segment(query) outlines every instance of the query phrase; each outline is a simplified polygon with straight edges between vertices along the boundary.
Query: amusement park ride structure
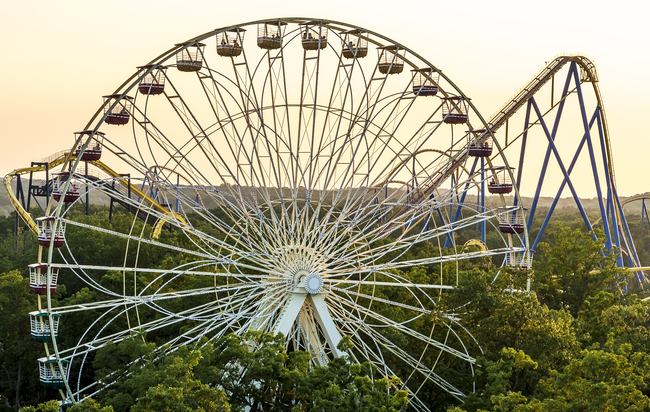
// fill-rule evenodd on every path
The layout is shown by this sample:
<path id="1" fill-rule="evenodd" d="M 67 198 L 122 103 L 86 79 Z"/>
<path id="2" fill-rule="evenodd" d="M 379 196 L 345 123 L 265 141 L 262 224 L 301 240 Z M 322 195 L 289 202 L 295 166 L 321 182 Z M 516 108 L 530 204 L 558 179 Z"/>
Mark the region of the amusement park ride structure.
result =
<path id="1" fill-rule="evenodd" d="M 460 399 L 473 387 L 459 387 L 441 374 L 445 357 L 465 366 L 472 375 L 479 346 L 460 324 L 463 307 L 445 313 L 435 306 L 441 295 L 455 288 L 463 274 L 460 265 L 464 260 L 491 259 L 503 269 L 528 270 L 531 258 L 527 232 L 537 207 L 535 199 L 526 219 L 519 191 L 524 171 L 527 142 L 533 129 L 541 129 L 549 142 L 536 193 L 537 200 L 552 153 L 565 177 L 556 198 L 567 184 L 587 224 L 591 228 L 570 175 L 585 144 L 588 148 L 608 247 L 619 246 L 627 257 L 618 264 L 636 268 L 639 282 L 645 282 L 617 195 L 607 127 L 594 64 L 582 55 L 563 55 L 555 58 L 487 122 L 443 71 L 406 47 L 373 31 L 334 21 L 291 18 L 259 21 L 217 29 L 180 43 L 143 66 L 113 92 L 76 137 L 73 148 L 5 175 L 5 186 L 19 217 L 39 236 L 39 261 L 30 266 L 30 288 L 38 296 L 38 311 L 31 313 L 33 338 L 43 342 L 48 356 L 39 360 L 42 384 L 59 389 L 64 403 L 77 402 L 103 388 L 82 378 L 90 355 L 109 342 L 119 342 L 135 332 L 174 328 L 187 320 L 191 326 L 167 342 L 165 348 L 198 343 L 200 338 L 257 330 L 284 334 L 289 348 L 309 351 L 316 366 L 342 354 L 336 344 L 347 335 L 355 346 L 349 357 L 375 364 L 380 376 L 394 376 L 397 370 L 410 370 L 399 377 L 415 410 L 430 410 L 422 397 L 432 385 Z M 75 252 L 66 241 L 66 227 L 86 236 L 100 234 L 127 242 L 122 262 L 102 267 Z M 68 211 L 77 203 L 89 207 L 91 193 L 108 197 L 111 214 L 116 203 L 134 215 L 132 228 L 124 233 L 89 224 Z M 554 144 L 563 108 L 576 95 L 584 128 L 574 157 L 568 167 Z M 60 307 L 51 305 L 60 273 L 80 279 L 100 297 L 96 302 Z M 141 267 L 132 246 L 175 252 L 185 259 L 173 268 Z M 95 313 L 93 323 L 81 325 L 72 345 L 57 338 L 59 325 L 81 310 Z M 439 273 L 424 284 L 410 280 L 408 273 L 415 266 L 426 266 Z M 114 291 L 98 281 L 108 270 L 123 274 L 123 287 Z M 185 235 L 191 246 L 171 245 L 162 234 L 163 226 Z M 190 275 L 209 278 L 213 285 L 183 290 L 182 278 Z M 552 85 L 550 109 L 541 111 L 536 98 L 550 80 Z M 519 110 L 525 108 L 524 130 L 515 134 L 508 125 Z M 568 67 L 565 85 L 557 100 L 554 96 L 555 76 Z M 584 85 L 591 83 L 597 106 L 587 112 Z M 409 251 L 432 243 L 435 247 L 429 256 L 412 256 Z M 34 220 L 28 211 L 33 199 L 45 215 Z M 466 239 L 465 231 L 478 226 L 480 239 Z M 198 221 L 211 226 L 219 235 L 198 230 Z M 425 330 L 410 325 L 435 316 Z M 168 303 L 176 299 L 187 303 L 181 312 Z M 34 184 L 34 173 L 45 174 L 44 185 Z M 476 193 L 477 204 L 466 202 L 468 193 Z M 244 38 L 249 30 L 258 35 L 255 42 Z M 392 340 L 388 329 L 400 334 L 402 340 Z M 136 290 L 136 277 L 147 286 Z M 377 56 L 368 54 L 370 46 L 376 47 Z M 494 134 L 503 127 L 506 131 L 502 138 Z M 600 192 L 602 175 L 607 196 Z M 26 189 L 21 179 L 30 175 Z"/>

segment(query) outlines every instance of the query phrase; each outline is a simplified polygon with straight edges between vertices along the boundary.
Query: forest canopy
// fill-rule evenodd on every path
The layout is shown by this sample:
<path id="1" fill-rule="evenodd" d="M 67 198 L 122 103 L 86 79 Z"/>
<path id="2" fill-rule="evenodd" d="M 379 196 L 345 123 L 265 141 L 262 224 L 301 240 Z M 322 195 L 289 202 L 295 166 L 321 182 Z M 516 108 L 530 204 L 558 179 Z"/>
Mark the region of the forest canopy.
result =
<path id="1" fill-rule="evenodd" d="M 443 309 L 463 307 L 461 322 L 480 346 L 482 355 L 477 358 L 474 377 L 452 364 L 443 372 L 443 378 L 461 380 L 475 389 L 460 402 L 439 389 L 423 395 L 431 410 L 469 411 L 622 410 L 650 410 L 650 316 L 644 292 L 632 273 L 616 267 L 617 253 L 605 250 L 602 231 L 587 233 L 571 214 L 564 221 L 550 230 L 536 252 L 532 270 L 503 270 L 495 280 L 496 264 L 486 261 L 463 263 L 459 287 L 441 296 L 438 305 Z M 409 411 L 408 397 L 397 378 L 374 379 L 373 365 L 355 363 L 349 356 L 340 357 L 319 368 L 311 365 L 309 352 L 287 350 L 283 336 L 251 332 L 244 336 L 231 335 L 178 349 L 164 356 L 155 340 L 136 332 L 123 342 L 105 345 L 92 359 L 93 380 L 115 382 L 93 398 L 72 407 L 68 411 L 126 412 L 275 410 L 280 411 Z M 39 386 L 37 358 L 42 357 L 42 345 L 30 338 L 28 312 L 36 310 L 34 297 L 29 291 L 27 265 L 35 261 L 35 240 L 32 234 L 13 235 L 13 216 L 0 217 L 0 320 L 0 362 L 4 368 L 0 378 L 1 411 L 59 411 L 58 392 Z M 92 292 L 79 283 L 65 282 L 53 298 L 59 306 L 92 299 Z M 637 250 L 650 251 L 649 229 L 633 226 L 630 230 L 639 232 Z M 106 211 L 98 207 L 88 219 L 104 220 Z M 412 276 L 426 277 L 429 268 L 412 268 Z M 97 258 L 110 260 L 114 245 L 104 244 L 106 255 Z M 107 271 L 103 282 L 109 286 L 115 275 Z M 168 256 L 144 256 L 163 263 Z M 348 341 L 344 341 L 341 350 L 352 350 Z M 119 225 L 121 217 L 117 213 L 113 224 Z M 530 278 L 531 292 L 524 291 Z"/>

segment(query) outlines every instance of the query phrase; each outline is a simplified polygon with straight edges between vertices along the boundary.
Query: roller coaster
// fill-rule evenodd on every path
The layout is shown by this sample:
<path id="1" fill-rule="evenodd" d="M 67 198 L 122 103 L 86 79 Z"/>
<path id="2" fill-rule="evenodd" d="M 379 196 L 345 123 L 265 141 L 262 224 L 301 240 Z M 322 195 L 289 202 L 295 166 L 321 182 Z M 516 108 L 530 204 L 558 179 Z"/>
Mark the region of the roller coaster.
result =
<path id="1" fill-rule="evenodd" d="M 584 55 L 567 54 L 554 57 L 487 121 L 445 73 L 411 49 L 376 32 L 336 21 L 289 18 L 252 22 L 214 30 L 175 45 L 145 65 L 109 95 L 81 132 L 76 133 L 72 148 L 5 175 L 4 184 L 19 219 L 39 237 L 39 261 L 30 266 L 30 285 L 38 297 L 39 311 L 32 314 L 32 335 L 44 343 L 48 357 L 39 360 L 42 384 L 60 390 L 63 402 L 76 402 L 103 389 L 83 380 L 88 357 L 108 342 L 118 342 L 136 331 L 167 330 L 189 320 L 188 326 L 160 347 L 171 349 L 228 333 L 242 334 L 251 329 L 284 334 L 289 348 L 309 351 L 316 366 L 342 354 L 338 344 L 345 335 L 353 342 L 352 359 L 374 363 L 381 377 L 409 371 L 400 377 L 414 410 L 429 410 L 425 397 L 433 386 L 460 400 L 471 389 L 447 380 L 442 366 L 448 357 L 473 374 L 478 345 L 459 322 L 461 308 L 442 312 L 436 305 L 440 296 L 458 285 L 464 261 L 491 261 L 501 272 L 526 274 L 534 252 L 564 190 L 568 187 L 589 230 L 601 223 L 606 235 L 606 247 L 621 249 L 617 265 L 634 269 L 641 287 L 646 281 L 616 190 L 609 134 L 595 64 Z M 111 216 L 115 203 L 134 216 L 128 232 L 93 226 L 69 211 L 78 204 L 88 207 L 95 192 L 108 198 Z M 123 261 L 100 264 L 76 252 L 66 241 L 67 226 L 84 236 L 107 236 L 125 243 Z M 95 302 L 65 306 L 52 305 L 59 269 L 82 280 L 100 296 Z M 564 177 L 535 241 L 530 245 L 529 233 L 547 171 L 555 163 Z M 599 202 L 600 220 L 592 223 L 580 201 L 579 184 L 570 178 L 582 159 L 587 158 Z M 58 345 L 58 324 L 74 311 L 98 312 L 92 324 L 80 326 L 76 344 Z M 179 258 L 172 268 L 139 263 L 143 247 L 173 253 Z M 537 182 L 532 205 L 526 210 L 519 193 L 532 179 Z M 124 277 L 119 291 L 103 285 L 101 279 L 109 270 Z M 547 142 L 542 162 L 526 151 L 535 139 Z M 182 279 L 189 275 L 211 280 L 189 289 Z M 429 267 L 432 278 L 420 282 L 414 267 Z M 184 243 L 162 236 L 164 226 L 181 234 Z M 33 200 L 44 216 L 34 219 L 29 212 Z M 385 331 L 396 330 L 404 339 L 394 340 Z M 187 303 L 182 310 L 170 303 L 178 299 Z M 255 42 L 245 40 L 246 31 L 255 32 Z M 377 58 L 368 55 L 370 46 L 376 46 Z M 562 147 L 577 142 L 577 149 Z M 209 43 L 217 53 L 205 51 Z"/>

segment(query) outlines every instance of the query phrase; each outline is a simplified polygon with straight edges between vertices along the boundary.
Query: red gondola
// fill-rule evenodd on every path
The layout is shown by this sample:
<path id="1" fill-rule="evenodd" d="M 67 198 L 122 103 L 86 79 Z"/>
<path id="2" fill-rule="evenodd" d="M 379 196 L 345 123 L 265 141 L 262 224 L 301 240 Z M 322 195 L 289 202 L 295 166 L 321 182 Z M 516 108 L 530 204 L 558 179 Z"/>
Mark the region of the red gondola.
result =
<path id="1" fill-rule="evenodd" d="M 405 49 L 400 49 L 395 45 L 389 45 L 389 46 L 378 47 L 378 69 L 381 74 L 397 74 L 402 72 L 404 67 Z"/>
<path id="2" fill-rule="evenodd" d="M 524 220 L 523 209 L 513 206 L 508 207 L 503 207 L 497 208 L 499 215 L 498 214 L 499 224 L 499 228 L 502 233 L 515 234 L 519 234 L 523 233 L 525 229 Z"/>
<path id="3" fill-rule="evenodd" d="M 508 194 L 512 192 L 513 186 L 511 178 L 507 168 L 503 167 L 496 167 L 492 168 L 484 169 L 484 171 L 488 172 L 493 172 L 492 176 L 490 176 L 488 184 L 488 192 L 492 194 Z"/>
<path id="4" fill-rule="evenodd" d="M 65 227 L 63 223 L 59 221 L 55 231 L 53 229 L 55 218 L 52 216 L 44 216 L 36 219 L 38 230 L 38 241 L 41 246 L 60 248 L 65 242 Z"/>
<path id="5" fill-rule="evenodd" d="M 475 130 L 470 130 L 468 133 L 468 152 L 469 156 L 476 157 L 487 157 L 491 155 L 493 148 L 493 144 L 492 139 L 489 133 L 487 133 L 486 129 L 479 129 Z"/>
<path id="6" fill-rule="evenodd" d="M 80 196 L 78 188 L 72 183 L 69 184 L 64 194 L 63 191 L 67 182 L 70 177 L 70 172 L 61 172 L 55 174 L 55 178 L 53 182 L 53 186 L 52 195 L 57 202 L 62 200 L 66 203 L 70 203 L 76 201 Z"/>
<path id="7" fill-rule="evenodd" d="M 76 145 L 74 151 L 75 156 L 79 157 L 80 153 L 81 155 L 81 160 L 88 161 L 95 161 L 100 159 L 102 154 L 102 145 L 105 134 L 101 132 L 89 130 L 85 130 L 87 131 L 75 132 L 75 139 Z M 92 140 L 87 144 L 86 150 L 81 153 L 84 146 L 88 140 Z"/>
<path id="8" fill-rule="evenodd" d="M 201 43 L 180 43 L 175 46 L 184 46 L 176 55 L 176 66 L 179 71 L 186 72 L 193 72 L 198 71 L 202 68 L 203 54 L 205 44 Z"/>
<path id="9" fill-rule="evenodd" d="M 462 124 L 467 123 L 468 119 L 468 110 L 469 106 L 467 100 L 460 96 L 451 96 L 443 99 L 443 121 L 448 124 Z"/>
<path id="10" fill-rule="evenodd" d="M 432 68 L 427 67 L 427 68 L 416 69 L 412 71 L 414 75 L 413 80 L 413 93 L 420 96 L 435 96 L 438 91 L 439 73 Z"/>
<path id="11" fill-rule="evenodd" d="M 368 55 L 368 48 L 367 33 L 355 29 L 342 32 L 343 36 L 342 41 L 342 56 L 349 59 L 354 58 L 362 58 Z"/>
<path id="12" fill-rule="evenodd" d="M 276 22 L 258 23 L 257 42 L 258 47 L 269 50 L 273 49 L 277 49 L 281 47 L 285 29 L 287 25 L 287 22 Z"/>
<path id="13" fill-rule="evenodd" d="M 46 295 L 48 286 L 47 277 L 48 264 L 44 263 L 36 263 L 28 265 L 30 276 L 30 292 L 40 295 Z M 52 266 L 50 267 L 49 282 L 50 294 L 54 294 L 56 292 L 59 269 L 59 267 Z"/>
<path id="14" fill-rule="evenodd" d="M 130 113 L 132 109 L 132 97 L 117 94 L 115 95 L 111 95 L 103 96 L 104 100 L 105 123 L 112 125 L 124 125 L 128 123 L 130 117 Z"/>
<path id="15" fill-rule="evenodd" d="M 146 95 L 158 95 L 163 93 L 164 91 L 166 75 L 165 76 L 166 66 L 161 66 L 147 65 L 138 67 L 138 68 L 148 72 L 142 79 L 139 84 L 138 87 L 139 92 Z"/>
<path id="16" fill-rule="evenodd" d="M 328 32 L 327 28 L 317 21 L 302 23 L 301 26 L 301 37 L 302 45 L 305 50 L 315 50 L 327 48 L 327 36 Z"/>

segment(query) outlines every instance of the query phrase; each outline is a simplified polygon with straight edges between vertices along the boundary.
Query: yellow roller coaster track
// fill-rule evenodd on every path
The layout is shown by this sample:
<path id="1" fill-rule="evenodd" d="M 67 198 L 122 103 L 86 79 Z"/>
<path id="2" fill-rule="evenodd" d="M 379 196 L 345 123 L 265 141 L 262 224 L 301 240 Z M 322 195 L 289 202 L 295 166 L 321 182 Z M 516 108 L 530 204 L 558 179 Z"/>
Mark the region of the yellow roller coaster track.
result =
<path id="1" fill-rule="evenodd" d="M 9 199 L 17 213 L 34 233 L 38 233 L 38 228 L 34 220 L 29 212 L 25 210 L 13 191 L 11 185 L 12 180 L 17 176 L 29 173 L 42 171 L 47 168 L 52 169 L 66 162 L 70 153 L 69 151 L 63 151 L 56 154 L 45 159 L 41 165 L 24 168 L 16 169 L 4 176 L 4 183 Z M 147 195 L 141 190 L 126 180 L 120 178 L 120 183 L 136 195 L 152 205 L 155 210 L 165 215 L 165 217 L 160 219 L 154 224 L 153 237 L 158 237 L 162 229 L 163 224 L 171 219 L 175 219 L 184 222 L 184 219 L 179 215 L 169 210 Z M 122 176 L 107 165 L 99 160 L 87 162 L 98 168 L 112 177 L 121 178 Z"/>

